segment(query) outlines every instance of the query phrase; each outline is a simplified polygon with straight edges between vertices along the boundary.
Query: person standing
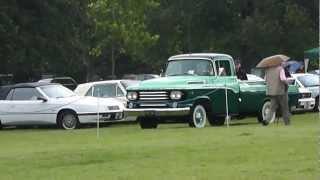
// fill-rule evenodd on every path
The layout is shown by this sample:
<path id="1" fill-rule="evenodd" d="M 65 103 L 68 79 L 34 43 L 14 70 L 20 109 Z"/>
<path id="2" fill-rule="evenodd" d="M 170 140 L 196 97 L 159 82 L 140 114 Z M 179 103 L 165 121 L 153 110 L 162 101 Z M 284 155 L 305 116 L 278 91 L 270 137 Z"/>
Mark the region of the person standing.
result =
<path id="1" fill-rule="evenodd" d="M 246 73 L 246 71 L 241 67 L 241 63 L 240 60 L 236 60 L 235 65 L 236 63 L 236 74 L 238 79 L 243 80 L 248 80 Z"/>
<path id="2" fill-rule="evenodd" d="M 268 125 L 271 119 L 278 108 L 280 108 L 285 125 L 290 125 L 290 117 L 288 101 L 288 85 L 286 77 L 284 68 L 280 65 L 278 65 L 278 66 L 266 68 L 265 73 L 265 78 L 267 86 L 266 95 L 270 97 L 271 102 L 271 106 L 270 111 L 267 115 L 265 120 L 261 121 L 263 125 Z"/>

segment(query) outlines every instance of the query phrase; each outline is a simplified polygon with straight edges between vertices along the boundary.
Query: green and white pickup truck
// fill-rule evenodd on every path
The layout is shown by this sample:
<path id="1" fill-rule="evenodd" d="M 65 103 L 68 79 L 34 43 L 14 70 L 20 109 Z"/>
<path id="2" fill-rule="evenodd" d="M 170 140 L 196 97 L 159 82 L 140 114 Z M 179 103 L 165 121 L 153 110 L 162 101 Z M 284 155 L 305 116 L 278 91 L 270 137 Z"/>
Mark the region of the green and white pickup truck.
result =
<path id="1" fill-rule="evenodd" d="M 132 116 L 137 116 L 141 128 L 156 128 L 159 123 L 168 122 L 183 122 L 188 123 L 192 127 L 201 128 L 205 126 L 207 121 L 214 126 L 224 125 L 226 117 L 243 117 L 249 115 L 253 115 L 257 116 L 259 121 L 263 119 L 270 109 L 270 102 L 268 96 L 266 96 L 266 86 L 264 81 L 256 82 L 242 81 L 238 79 L 235 74 L 235 67 L 234 62 L 231 56 L 225 54 L 205 53 L 198 54 L 187 54 L 177 55 L 169 58 L 164 76 L 160 78 L 144 81 L 134 86 L 129 87 L 127 95 L 128 102 L 125 114 Z M 289 106 L 295 106 L 298 102 L 299 95 L 297 87 L 289 85 Z"/>

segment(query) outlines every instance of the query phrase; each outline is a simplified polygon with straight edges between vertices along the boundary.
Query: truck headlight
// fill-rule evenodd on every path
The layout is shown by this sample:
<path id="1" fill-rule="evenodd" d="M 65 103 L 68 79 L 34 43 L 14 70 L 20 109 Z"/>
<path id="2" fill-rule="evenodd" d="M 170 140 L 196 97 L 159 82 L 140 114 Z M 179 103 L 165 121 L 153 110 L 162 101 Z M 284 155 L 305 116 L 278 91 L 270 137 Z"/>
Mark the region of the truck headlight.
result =
<path id="1" fill-rule="evenodd" d="M 139 97 L 138 96 L 137 92 L 128 92 L 127 95 L 127 99 L 130 100 L 135 100 Z"/>
<path id="2" fill-rule="evenodd" d="M 183 93 L 180 91 L 172 91 L 170 94 L 170 98 L 173 100 L 178 100 L 182 98 Z"/>

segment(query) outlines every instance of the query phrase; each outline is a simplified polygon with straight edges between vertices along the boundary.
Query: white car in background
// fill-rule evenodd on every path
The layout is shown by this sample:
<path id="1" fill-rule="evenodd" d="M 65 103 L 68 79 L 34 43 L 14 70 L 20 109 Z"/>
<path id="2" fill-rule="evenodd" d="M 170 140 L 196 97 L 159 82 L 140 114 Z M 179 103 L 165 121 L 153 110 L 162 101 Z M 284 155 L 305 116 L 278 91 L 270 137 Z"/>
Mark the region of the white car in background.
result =
<path id="1" fill-rule="evenodd" d="M 312 97 L 312 94 L 310 90 L 300 85 L 298 86 L 300 95 L 301 96 L 298 101 L 298 105 L 295 107 L 291 107 L 291 111 L 298 111 L 309 110 L 313 110 L 315 106 L 315 98 Z M 265 80 L 258 76 L 251 74 L 247 74 L 248 82 L 258 82 L 265 83 Z M 296 84 L 297 86 L 295 75 L 293 75 L 293 78 L 288 78 L 290 84 Z"/>
<path id="2" fill-rule="evenodd" d="M 314 111 L 318 111 L 319 103 L 319 91 L 320 85 L 319 76 L 314 74 L 304 73 L 298 73 L 294 74 L 291 74 L 292 76 L 295 80 L 295 84 L 300 88 L 304 88 L 310 91 L 311 93 L 311 98 L 313 98 L 315 99 L 315 103 L 313 109 Z"/>
<path id="3" fill-rule="evenodd" d="M 246 74 L 248 79 L 247 81 L 257 81 L 261 82 L 262 81 L 266 81 L 264 79 L 256 75 L 252 74 Z"/>
<path id="4" fill-rule="evenodd" d="M 59 127 L 65 129 L 74 129 L 80 127 L 81 124 L 92 123 L 97 123 L 98 118 L 102 122 L 106 122 L 115 121 L 123 119 L 123 104 L 112 99 L 101 99 L 98 103 L 98 99 L 93 97 L 82 97 L 77 95 L 72 91 L 62 85 L 49 83 L 41 83 L 25 83 L 2 87 L 0 90 L 0 125 L 4 126 L 33 125 L 44 125 L 55 124 Z"/>
<path id="5" fill-rule="evenodd" d="M 99 97 L 100 99 L 107 98 L 112 98 L 116 99 L 121 102 L 124 106 L 125 107 L 127 103 L 126 93 L 127 94 L 126 88 L 129 86 L 138 84 L 141 81 L 133 80 L 109 80 L 107 81 L 99 81 L 80 84 L 77 87 L 74 91 L 77 95 L 82 96 L 86 96 Z M 136 120 L 136 117 L 125 117 L 125 120 L 128 120 L 132 121 Z"/>

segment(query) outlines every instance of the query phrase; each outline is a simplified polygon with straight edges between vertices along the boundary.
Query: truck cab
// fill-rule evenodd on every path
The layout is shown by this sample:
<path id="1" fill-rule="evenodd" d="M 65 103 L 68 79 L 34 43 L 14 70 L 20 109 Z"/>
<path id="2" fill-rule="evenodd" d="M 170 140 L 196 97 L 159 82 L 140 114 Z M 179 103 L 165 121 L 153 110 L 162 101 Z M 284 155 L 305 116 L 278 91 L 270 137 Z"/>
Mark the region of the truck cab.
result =
<path id="1" fill-rule="evenodd" d="M 187 123 L 192 127 L 200 128 L 205 127 L 207 122 L 214 126 L 219 126 L 225 124 L 225 117 L 254 114 L 261 120 L 268 110 L 268 106 L 264 104 L 269 101 L 265 93 L 266 89 L 265 84 L 260 82 L 255 84 L 241 81 L 237 79 L 235 72 L 235 66 L 232 57 L 226 54 L 208 53 L 200 53 L 198 54 L 183 54 L 170 57 L 163 77 L 155 79 L 144 81 L 134 86 L 129 87 L 127 95 L 128 104 L 124 114 L 138 116 L 138 120 L 141 128 L 156 128 L 159 123 L 168 122 L 183 122 Z M 266 109 L 262 112 L 263 107 Z"/>

